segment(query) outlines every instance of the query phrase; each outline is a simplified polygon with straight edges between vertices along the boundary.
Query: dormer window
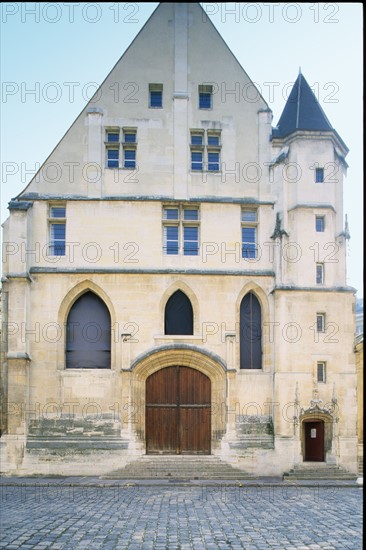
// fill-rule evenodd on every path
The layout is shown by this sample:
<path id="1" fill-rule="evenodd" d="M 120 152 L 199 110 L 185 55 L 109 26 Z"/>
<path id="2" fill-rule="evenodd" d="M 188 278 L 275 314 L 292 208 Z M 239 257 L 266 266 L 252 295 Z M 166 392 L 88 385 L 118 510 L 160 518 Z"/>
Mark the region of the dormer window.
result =
<path id="1" fill-rule="evenodd" d="M 200 85 L 199 88 L 199 109 L 212 109 L 212 99 L 213 89 L 212 85 Z"/>
<path id="2" fill-rule="evenodd" d="M 136 167 L 137 130 L 136 128 L 112 128 L 106 128 L 105 135 L 106 159 L 106 167 L 110 169 L 116 169 L 120 168 L 135 169 Z"/>
<path id="3" fill-rule="evenodd" d="M 163 85 L 161 84 L 149 84 L 149 107 L 152 108 L 162 108 L 163 106 Z"/>

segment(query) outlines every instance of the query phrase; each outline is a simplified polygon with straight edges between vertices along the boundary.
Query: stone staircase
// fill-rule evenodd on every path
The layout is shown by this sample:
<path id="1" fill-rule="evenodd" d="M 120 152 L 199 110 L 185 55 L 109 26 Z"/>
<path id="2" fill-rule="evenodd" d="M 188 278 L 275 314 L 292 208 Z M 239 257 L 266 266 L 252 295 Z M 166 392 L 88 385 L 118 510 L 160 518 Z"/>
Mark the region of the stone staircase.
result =
<path id="1" fill-rule="evenodd" d="M 358 460 L 358 473 L 359 477 L 363 477 L 363 457 L 359 457 Z"/>
<path id="2" fill-rule="evenodd" d="M 308 463 L 294 468 L 284 474 L 283 478 L 285 481 L 308 480 L 330 480 L 328 481 L 337 480 L 357 480 L 357 475 L 349 472 L 336 465 L 320 463 Z"/>
<path id="3" fill-rule="evenodd" d="M 218 457 L 211 455 L 200 456 L 194 455 L 144 455 L 137 460 L 120 469 L 113 471 L 106 475 L 102 476 L 102 479 L 147 479 L 180 481 L 197 480 L 246 480 L 250 479 L 255 480 L 255 477 L 222 461 Z"/>

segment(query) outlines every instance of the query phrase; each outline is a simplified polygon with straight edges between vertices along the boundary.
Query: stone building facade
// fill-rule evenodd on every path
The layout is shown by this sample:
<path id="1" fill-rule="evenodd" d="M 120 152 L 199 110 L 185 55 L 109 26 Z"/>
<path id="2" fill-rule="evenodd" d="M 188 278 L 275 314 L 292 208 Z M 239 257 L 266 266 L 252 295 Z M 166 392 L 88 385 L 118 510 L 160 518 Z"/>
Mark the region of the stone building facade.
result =
<path id="1" fill-rule="evenodd" d="M 10 215 L 4 225 L 5 262 L 3 284 L 6 343 L 3 368 L 7 386 L 7 412 L 2 447 L 2 470 L 14 473 L 105 473 L 145 453 L 214 454 L 254 474 L 277 475 L 303 463 L 337 464 L 355 473 L 357 469 L 357 413 L 354 344 L 354 289 L 346 286 L 346 245 L 349 231 L 344 224 L 342 189 L 348 149 L 330 123 L 303 76 L 299 74 L 277 126 L 273 128 L 271 110 L 198 4 L 162 2 L 25 190 L 9 203 Z M 240 83 L 240 101 L 225 92 Z"/>

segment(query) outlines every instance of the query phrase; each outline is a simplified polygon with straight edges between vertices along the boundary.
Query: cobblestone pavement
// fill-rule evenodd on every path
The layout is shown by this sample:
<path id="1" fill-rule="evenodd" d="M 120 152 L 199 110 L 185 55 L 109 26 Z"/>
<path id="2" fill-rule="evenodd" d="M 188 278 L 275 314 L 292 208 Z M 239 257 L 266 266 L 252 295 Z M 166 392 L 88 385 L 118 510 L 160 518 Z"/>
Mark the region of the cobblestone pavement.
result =
<path id="1" fill-rule="evenodd" d="M 15 549 L 125 550 L 161 550 L 242 549 L 249 550 L 266 549 L 295 550 L 318 549 L 357 550 L 362 548 L 362 489 L 331 486 L 326 487 L 245 485 L 241 486 L 186 486 L 182 485 L 148 486 L 118 483 L 101 486 L 64 484 L 60 482 L 38 483 L 35 479 L 32 483 L 1 486 L 1 503 L 2 507 L 0 548 Z"/>

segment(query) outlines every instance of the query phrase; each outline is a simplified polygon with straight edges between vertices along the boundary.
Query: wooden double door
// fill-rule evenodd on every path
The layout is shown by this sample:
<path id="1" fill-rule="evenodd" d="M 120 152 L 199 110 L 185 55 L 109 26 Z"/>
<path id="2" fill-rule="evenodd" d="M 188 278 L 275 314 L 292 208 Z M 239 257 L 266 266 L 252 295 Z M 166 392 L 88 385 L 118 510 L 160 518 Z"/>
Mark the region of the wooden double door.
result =
<path id="1" fill-rule="evenodd" d="M 211 381 L 206 375 L 192 368 L 181 366 L 170 366 L 162 369 L 149 376 L 146 382 L 146 452 L 152 454 L 210 454 L 211 434 Z"/>

